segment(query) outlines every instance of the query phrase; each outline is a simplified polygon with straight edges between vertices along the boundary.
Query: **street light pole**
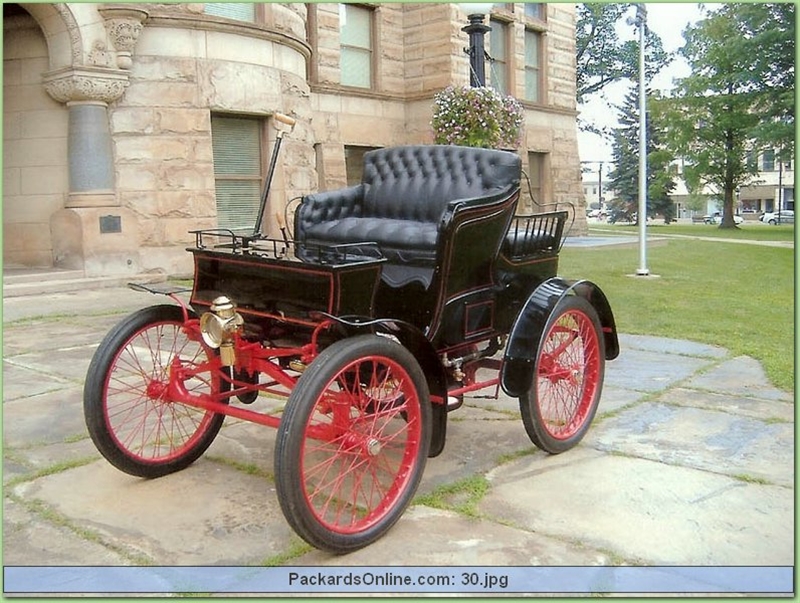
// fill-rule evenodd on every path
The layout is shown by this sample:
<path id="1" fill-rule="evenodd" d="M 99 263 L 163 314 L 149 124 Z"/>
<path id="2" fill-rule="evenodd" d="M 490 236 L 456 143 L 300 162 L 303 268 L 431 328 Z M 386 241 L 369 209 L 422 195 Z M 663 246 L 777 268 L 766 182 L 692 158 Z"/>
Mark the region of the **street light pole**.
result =
<path id="1" fill-rule="evenodd" d="M 461 30 L 469 35 L 469 48 L 465 50 L 470 60 L 470 87 L 485 87 L 486 83 L 485 70 L 485 46 L 484 41 L 486 32 L 491 31 L 491 27 L 484 24 L 484 15 L 491 11 L 492 4 L 480 3 L 465 3 L 459 5 L 462 11 L 467 12 L 469 24 Z"/>
<path id="2" fill-rule="evenodd" d="M 647 266 L 646 234 L 647 218 L 647 167 L 646 110 L 645 69 L 645 43 L 646 21 L 646 8 L 644 4 L 636 4 L 636 20 L 639 30 L 639 157 L 639 202 L 638 211 L 640 258 L 639 267 L 636 272 L 636 276 L 648 276 L 650 272 Z"/>

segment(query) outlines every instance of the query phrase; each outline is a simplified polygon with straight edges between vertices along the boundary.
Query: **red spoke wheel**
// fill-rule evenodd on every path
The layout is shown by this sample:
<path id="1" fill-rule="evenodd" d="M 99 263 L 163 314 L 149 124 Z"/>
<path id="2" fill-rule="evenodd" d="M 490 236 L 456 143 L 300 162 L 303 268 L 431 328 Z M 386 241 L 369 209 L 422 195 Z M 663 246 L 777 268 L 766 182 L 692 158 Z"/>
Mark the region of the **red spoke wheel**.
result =
<path id="1" fill-rule="evenodd" d="M 431 433 L 431 414 L 429 392 L 424 375 L 413 355 L 401 345 L 385 337 L 366 335 L 340 340 L 322 352 L 299 379 L 288 401 L 277 435 L 275 459 L 276 489 L 283 513 L 297 534 L 315 547 L 334 553 L 346 553 L 366 546 L 384 535 L 401 516 L 417 489 L 427 459 Z"/>
<path id="2" fill-rule="evenodd" d="M 189 338 L 183 328 L 183 312 L 178 306 L 160 305 L 136 311 L 110 331 L 96 351 L 90 364 L 84 388 L 84 414 L 89 433 L 98 450 L 112 465 L 125 472 L 139 477 L 154 478 L 183 469 L 199 458 L 212 442 L 221 428 L 225 415 L 192 407 L 170 400 L 168 396 L 169 370 L 174 358 L 179 357 L 184 366 L 196 367 L 214 357 L 215 353 L 200 342 Z M 183 384 L 193 394 L 215 394 L 229 389 L 229 383 L 209 370 L 193 376 Z"/>
<path id="3" fill-rule="evenodd" d="M 561 300 L 553 310 L 545 326 L 536 357 L 533 382 L 530 388 L 520 399 L 521 414 L 526 431 L 534 444 L 549 453 L 556 454 L 571 449 L 584 437 L 597 410 L 603 383 L 605 363 L 604 341 L 598 317 L 592 305 L 581 297 L 570 296 Z"/>

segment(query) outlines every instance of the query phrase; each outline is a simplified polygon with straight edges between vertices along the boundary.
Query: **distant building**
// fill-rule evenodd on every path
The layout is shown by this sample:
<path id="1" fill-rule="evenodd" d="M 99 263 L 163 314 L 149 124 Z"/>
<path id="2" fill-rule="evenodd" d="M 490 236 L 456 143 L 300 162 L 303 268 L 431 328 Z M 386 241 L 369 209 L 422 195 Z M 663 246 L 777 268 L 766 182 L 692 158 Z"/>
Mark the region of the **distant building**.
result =
<path id="1" fill-rule="evenodd" d="M 468 84 L 466 16 L 453 4 L 108 3 L 4 4 L 4 176 L 3 181 L 4 265 L 82 269 L 87 276 L 162 271 L 172 274 L 189 272 L 191 257 L 184 248 L 193 242 L 190 229 L 252 226 L 276 131 L 273 115 L 284 112 L 299 121 L 292 135 L 285 139 L 266 218 L 271 222 L 289 200 L 317 190 L 342 187 L 359 171 L 363 152 L 375 147 L 432 142 L 430 123 L 433 94 L 451 84 Z M 522 100 L 526 113 L 521 155 L 536 200 L 581 203 L 582 199 L 576 125 L 575 4 L 549 3 L 494 4 L 487 47 L 495 61 L 486 69 L 490 83 Z M 574 232 L 586 232 L 585 216 L 579 211 Z M 532 209 L 526 184 L 521 210 Z"/>
<path id="2" fill-rule="evenodd" d="M 758 215 L 780 209 L 794 209 L 795 190 L 794 177 L 794 161 L 777 162 L 774 151 L 768 151 L 759 155 L 755 159 L 758 172 L 748 185 L 741 187 L 737 192 L 734 208 L 735 213 L 756 219 Z M 714 187 L 706 186 L 700 194 L 691 195 L 682 178 L 678 177 L 676 181 L 677 186 L 672 196 L 676 206 L 676 217 L 690 217 L 694 215 L 711 215 L 722 210 L 722 199 L 720 193 Z M 679 176 L 682 172 L 679 162 L 676 166 Z"/>

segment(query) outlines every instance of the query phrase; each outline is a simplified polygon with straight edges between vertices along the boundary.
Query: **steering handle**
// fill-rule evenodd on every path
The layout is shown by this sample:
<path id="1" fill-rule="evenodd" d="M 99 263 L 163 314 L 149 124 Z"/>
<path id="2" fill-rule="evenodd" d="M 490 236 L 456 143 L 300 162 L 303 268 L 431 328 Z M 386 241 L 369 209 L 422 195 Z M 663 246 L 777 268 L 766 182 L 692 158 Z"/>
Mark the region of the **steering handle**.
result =
<path id="1" fill-rule="evenodd" d="M 276 121 L 280 122 L 292 128 L 296 125 L 296 119 L 295 119 L 284 114 L 278 113 L 274 113 L 273 117 Z"/>

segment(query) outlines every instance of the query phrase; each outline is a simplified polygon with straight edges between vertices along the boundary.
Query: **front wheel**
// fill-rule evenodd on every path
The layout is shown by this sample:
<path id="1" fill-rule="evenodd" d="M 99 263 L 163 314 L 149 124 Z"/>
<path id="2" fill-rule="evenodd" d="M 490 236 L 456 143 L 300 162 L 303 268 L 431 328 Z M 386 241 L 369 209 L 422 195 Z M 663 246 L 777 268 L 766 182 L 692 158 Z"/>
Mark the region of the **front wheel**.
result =
<path id="1" fill-rule="evenodd" d="M 569 295 L 557 303 L 545 325 L 536 356 L 533 381 L 529 389 L 520 398 L 520 409 L 525 428 L 532 442 L 541 449 L 553 455 L 573 448 L 584 436 L 589 427 L 598 407 L 604 377 L 605 353 L 601 327 L 595 309 L 583 298 Z"/>
<path id="2" fill-rule="evenodd" d="M 275 459 L 276 490 L 283 513 L 297 534 L 315 547 L 338 554 L 353 551 L 372 543 L 388 531 L 401 516 L 417 489 L 426 463 L 431 435 L 431 412 L 428 388 L 423 372 L 411 353 L 395 341 L 375 335 L 365 335 L 338 341 L 322 352 L 299 379 L 288 401 L 277 435 Z"/>
<path id="3" fill-rule="evenodd" d="M 90 364 L 84 388 L 84 412 L 87 428 L 96 447 L 111 464 L 124 472 L 140 477 L 155 478 L 183 469 L 199 458 L 212 442 L 222 426 L 225 415 L 188 406 L 169 399 L 168 390 L 170 367 L 174 358 L 179 357 L 185 367 L 206 367 L 183 384 L 191 393 L 215 395 L 229 388 L 229 382 L 212 370 L 214 352 L 186 334 L 182 310 L 178 306 L 160 305 L 142 309 L 132 314 L 109 332 L 96 351 Z"/>

